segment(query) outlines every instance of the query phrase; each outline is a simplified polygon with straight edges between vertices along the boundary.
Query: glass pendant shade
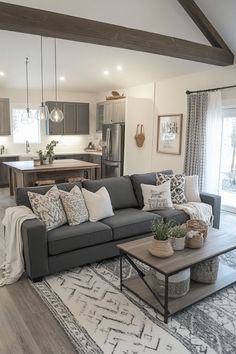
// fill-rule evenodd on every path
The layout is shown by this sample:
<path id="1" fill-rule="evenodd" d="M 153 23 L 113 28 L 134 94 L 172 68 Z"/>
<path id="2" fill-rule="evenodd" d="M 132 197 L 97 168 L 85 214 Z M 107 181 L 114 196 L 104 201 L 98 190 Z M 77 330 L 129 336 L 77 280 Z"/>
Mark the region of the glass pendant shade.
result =
<path id="1" fill-rule="evenodd" d="M 62 111 L 58 108 L 55 108 L 51 111 L 50 116 L 51 121 L 58 123 L 62 121 L 63 121 L 64 117 L 64 115 Z"/>
<path id="2" fill-rule="evenodd" d="M 34 120 L 34 116 L 32 112 L 29 108 L 26 108 L 23 112 L 21 118 L 21 122 L 24 124 L 32 124 Z"/>
<path id="3" fill-rule="evenodd" d="M 47 120 L 49 117 L 49 111 L 47 105 L 46 105 L 42 102 L 39 108 L 38 115 L 38 119 L 41 120 Z"/>

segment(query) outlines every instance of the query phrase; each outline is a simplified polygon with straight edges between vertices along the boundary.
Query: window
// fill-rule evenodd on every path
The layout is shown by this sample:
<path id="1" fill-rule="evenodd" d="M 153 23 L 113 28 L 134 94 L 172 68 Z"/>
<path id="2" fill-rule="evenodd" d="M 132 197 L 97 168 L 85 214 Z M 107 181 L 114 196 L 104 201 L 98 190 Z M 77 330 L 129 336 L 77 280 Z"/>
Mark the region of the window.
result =
<path id="1" fill-rule="evenodd" d="M 35 109 L 31 109 L 32 114 L 35 119 L 33 119 L 32 123 L 22 123 L 22 115 L 25 110 L 26 109 L 19 108 L 21 109 L 15 108 L 13 108 L 12 113 L 13 138 L 13 143 L 22 144 L 20 143 L 25 143 L 27 139 L 30 143 L 40 143 L 40 122 L 37 118 L 37 110 Z"/>

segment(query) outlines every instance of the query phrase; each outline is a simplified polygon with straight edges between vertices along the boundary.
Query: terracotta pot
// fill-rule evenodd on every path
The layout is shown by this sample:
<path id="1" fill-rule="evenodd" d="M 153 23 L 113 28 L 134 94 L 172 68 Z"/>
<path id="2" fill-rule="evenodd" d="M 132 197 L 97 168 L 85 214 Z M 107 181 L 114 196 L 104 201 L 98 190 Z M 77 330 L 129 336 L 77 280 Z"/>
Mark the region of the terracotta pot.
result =
<path id="1" fill-rule="evenodd" d="M 171 244 L 169 240 L 157 240 L 153 238 L 152 244 L 151 245 L 148 250 L 154 256 L 162 258 L 166 258 L 171 256 L 174 252 Z"/>
<path id="2" fill-rule="evenodd" d="M 185 247 L 185 237 L 178 238 L 172 237 L 171 239 L 171 243 L 174 251 L 175 250 L 177 251 L 179 250 L 183 250 Z"/>

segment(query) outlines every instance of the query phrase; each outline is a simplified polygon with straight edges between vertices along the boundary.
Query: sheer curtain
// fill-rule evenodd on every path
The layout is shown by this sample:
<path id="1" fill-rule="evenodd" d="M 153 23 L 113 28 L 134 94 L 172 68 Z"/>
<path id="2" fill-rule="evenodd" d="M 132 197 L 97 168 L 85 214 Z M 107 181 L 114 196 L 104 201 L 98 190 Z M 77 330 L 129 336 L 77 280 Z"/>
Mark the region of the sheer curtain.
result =
<path id="1" fill-rule="evenodd" d="M 206 160 L 204 178 L 204 191 L 215 194 L 219 194 L 220 165 L 221 155 L 222 127 L 223 129 L 222 108 L 222 102 L 221 91 L 214 91 L 208 93 L 208 105 L 206 121 Z"/>

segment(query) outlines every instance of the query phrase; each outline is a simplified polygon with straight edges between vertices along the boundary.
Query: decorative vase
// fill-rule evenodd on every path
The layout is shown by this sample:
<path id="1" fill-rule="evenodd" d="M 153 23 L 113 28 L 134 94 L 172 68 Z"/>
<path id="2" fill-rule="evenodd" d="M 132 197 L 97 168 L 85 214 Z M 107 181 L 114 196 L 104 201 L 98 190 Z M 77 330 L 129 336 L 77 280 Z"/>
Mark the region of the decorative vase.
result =
<path id="1" fill-rule="evenodd" d="M 175 237 L 171 237 L 171 242 L 173 249 L 174 250 L 178 251 L 179 250 L 183 250 L 185 247 L 185 237 L 181 237 L 179 238 Z"/>
<path id="2" fill-rule="evenodd" d="M 49 164 L 52 164 L 54 160 L 54 156 L 49 156 L 48 160 L 49 158 Z"/>
<path id="3" fill-rule="evenodd" d="M 171 244 L 169 240 L 157 240 L 153 238 L 152 243 L 148 250 L 154 256 L 162 258 L 166 258 L 172 256 L 174 252 Z"/>
<path id="4" fill-rule="evenodd" d="M 47 159 L 43 159 L 43 165 L 48 165 L 49 163 L 49 158 L 45 158 Z"/>

